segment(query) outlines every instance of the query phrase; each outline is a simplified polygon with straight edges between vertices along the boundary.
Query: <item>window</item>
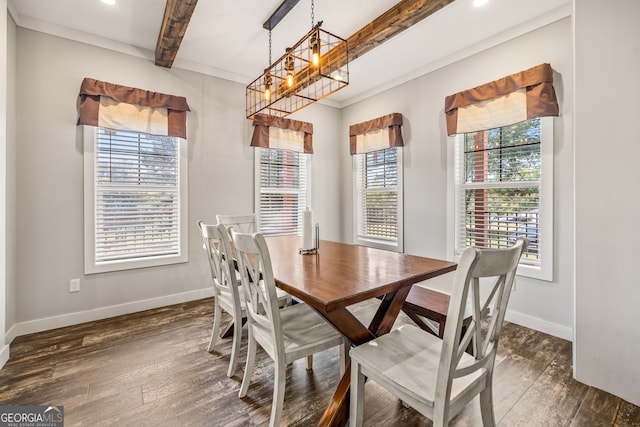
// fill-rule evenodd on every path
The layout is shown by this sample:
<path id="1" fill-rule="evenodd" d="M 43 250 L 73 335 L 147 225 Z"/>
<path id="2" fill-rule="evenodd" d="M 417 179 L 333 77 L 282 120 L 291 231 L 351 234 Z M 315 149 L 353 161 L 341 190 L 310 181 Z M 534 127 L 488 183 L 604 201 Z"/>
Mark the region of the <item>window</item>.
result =
<path id="1" fill-rule="evenodd" d="M 169 264 L 187 261 L 186 197 L 187 177 L 186 140 L 177 137 L 155 136 L 133 131 L 121 131 L 85 125 L 85 274 Z"/>
<path id="2" fill-rule="evenodd" d="M 354 155 L 355 214 L 354 241 L 359 244 L 403 252 L 403 231 L 402 190 L 403 186 L 402 161 L 402 151 L 398 148 L 390 148 L 367 153 Z"/>
<path id="3" fill-rule="evenodd" d="M 455 135 L 455 255 L 459 256 L 466 247 L 501 248 L 510 246 L 517 238 L 526 237 L 531 242 L 520 263 L 519 274 L 546 280 L 552 280 L 552 240 L 553 134 L 551 118 L 546 117 L 529 120 L 512 125 L 488 130 Z"/>
<path id="4" fill-rule="evenodd" d="M 258 148 L 256 155 L 256 204 L 259 214 L 260 231 L 265 235 L 302 235 L 302 213 L 308 206 L 310 200 L 309 191 L 309 166 L 311 155 L 287 150 L 267 149 Z"/>

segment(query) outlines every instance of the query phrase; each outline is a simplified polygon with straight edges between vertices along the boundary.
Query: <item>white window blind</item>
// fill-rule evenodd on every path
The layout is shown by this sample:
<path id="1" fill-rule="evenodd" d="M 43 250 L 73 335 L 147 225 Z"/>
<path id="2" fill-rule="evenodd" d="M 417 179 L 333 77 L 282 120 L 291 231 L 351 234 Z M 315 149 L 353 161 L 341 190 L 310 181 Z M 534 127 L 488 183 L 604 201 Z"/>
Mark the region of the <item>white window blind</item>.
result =
<path id="1" fill-rule="evenodd" d="M 264 235 L 302 235 L 302 212 L 308 207 L 308 164 L 310 160 L 310 155 L 287 150 L 265 149 L 258 149 L 257 158 L 257 202 L 259 213 L 259 220 L 261 231 Z"/>
<path id="2" fill-rule="evenodd" d="M 363 154 L 354 155 L 355 167 L 355 192 L 356 198 L 355 209 L 356 219 L 355 236 L 358 243 L 395 249 L 401 251 L 401 232 L 402 206 L 401 199 L 402 179 L 398 148 L 391 148 Z"/>
<path id="3" fill-rule="evenodd" d="M 551 239 L 551 232 L 544 227 L 552 228 L 552 221 L 542 221 L 545 215 L 551 216 L 553 208 L 543 205 L 543 134 L 541 123 L 542 119 L 538 118 L 498 128 L 459 135 L 456 139 L 455 167 L 456 171 L 456 255 L 461 254 L 466 247 L 504 248 L 513 244 L 517 238 L 525 237 L 530 240 L 529 246 L 520 263 L 540 269 L 546 250 L 552 251 L 549 244 L 543 246 L 544 238 Z M 551 170 L 545 169 L 545 173 L 552 174 Z M 553 141 L 544 141 L 549 146 Z M 544 190 L 551 192 L 551 187 Z"/>
<path id="4" fill-rule="evenodd" d="M 92 192 L 86 193 L 92 197 L 84 203 L 91 202 L 92 206 L 84 206 L 87 213 L 84 220 L 92 222 L 91 238 L 87 242 L 92 248 L 85 268 L 89 273 L 124 269 L 186 261 L 185 234 L 185 207 L 183 198 L 186 174 L 181 168 L 186 167 L 181 147 L 181 138 L 150 135 L 137 132 L 95 128 L 92 163 L 93 167 L 86 178 L 93 181 Z"/>

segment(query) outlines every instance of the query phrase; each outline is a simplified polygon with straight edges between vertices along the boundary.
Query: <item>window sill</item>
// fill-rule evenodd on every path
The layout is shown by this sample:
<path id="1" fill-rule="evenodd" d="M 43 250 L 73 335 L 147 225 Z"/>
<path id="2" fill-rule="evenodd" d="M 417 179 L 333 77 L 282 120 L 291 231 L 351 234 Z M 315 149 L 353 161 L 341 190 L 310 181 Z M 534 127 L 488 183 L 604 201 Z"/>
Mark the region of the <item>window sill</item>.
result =
<path id="1" fill-rule="evenodd" d="M 524 264 L 519 264 L 516 272 L 516 276 L 526 277 L 543 281 L 552 282 L 553 278 L 552 269 L 550 268 L 545 268 L 541 266 L 536 266 Z M 454 262 L 459 263 L 462 254 L 456 254 L 454 257 Z"/>
<path id="2" fill-rule="evenodd" d="M 403 247 L 397 242 L 392 242 L 383 240 L 368 238 L 355 238 L 355 244 L 374 248 L 391 251 L 398 252 L 403 252 Z"/>
<path id="3" fill-rule="evenodd" d="M 85 265 L 85 274 L 94 274 L 129 270 L 136 269 L 183 263 L 189 262 L 187 254 L 174 256 L 167 256 L 153 257 L 141 260 L 124 260 L 104 262 L 99 264 L 90 264 Z"/>

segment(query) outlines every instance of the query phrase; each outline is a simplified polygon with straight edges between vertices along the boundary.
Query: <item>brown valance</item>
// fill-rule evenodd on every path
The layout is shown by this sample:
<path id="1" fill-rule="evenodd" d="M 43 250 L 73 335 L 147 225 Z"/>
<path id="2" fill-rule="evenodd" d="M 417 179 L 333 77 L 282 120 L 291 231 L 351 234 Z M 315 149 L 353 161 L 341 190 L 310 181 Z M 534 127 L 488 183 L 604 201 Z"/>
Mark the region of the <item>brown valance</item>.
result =
<path id="1" fill-rule="evenodd" d="M 385 149 L 393 147 L 400 147 L 404 145 L 401 131 L 402 121 L 402 115 L 399 113 L 393 113 L 374 119 L 349 126 L 350 140 L 350 153 L 352 155 Z"/>
<path id="2" fill-rule="evenodd" d="M 553 72 L 550 64 L 545 63 L 486 84 L 448 96 L 445 100 L 445 112 L 448 135 L 471 132 L 505 126 L 533 118 L 547 116 L 558 116 L 559 108 L 553 84 Z"/>
<path id="3" fill-rule="evenodd" d="M 81 84 L 80 95 L 78 124 L 108 127 L 126 130 L 133 130 L 153 134 L 186 138 L 186 112 L 190 110 L 185 97 L 170 95 L 138 89 L 101 81 L 86 77 Z"/>
<path id="4" fill-rule="evenodd" d="M 275 118 L 259 114 L 254 117 L 253 122 L 254 130 L 250 146 L 264 148 L 288 150 L 309 154 L 313 153 L 312 139 L 313 127 L 312 123 L 283 118 Z"/>

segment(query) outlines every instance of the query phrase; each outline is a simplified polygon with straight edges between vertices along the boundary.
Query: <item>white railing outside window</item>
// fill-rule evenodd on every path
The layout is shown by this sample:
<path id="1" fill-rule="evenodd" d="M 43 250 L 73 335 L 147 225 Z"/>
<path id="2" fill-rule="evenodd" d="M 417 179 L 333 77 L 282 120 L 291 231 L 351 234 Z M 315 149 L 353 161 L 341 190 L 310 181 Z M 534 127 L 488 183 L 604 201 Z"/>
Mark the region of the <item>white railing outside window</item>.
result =
<path id="1" fill-rule="evenodd" d="M 519 274 L 551 281 L 553 240 L 553 139 L 552 118 L 545 117 L 525 121 L 508 126 L 454 136 L 455 203 L 455 257 L 460 256 L 466 247 L 493 248 L 504 248 L 513 244 L 517 238 L 524 237 L 529 238 L 529 246 L 520 263 Z"/>

